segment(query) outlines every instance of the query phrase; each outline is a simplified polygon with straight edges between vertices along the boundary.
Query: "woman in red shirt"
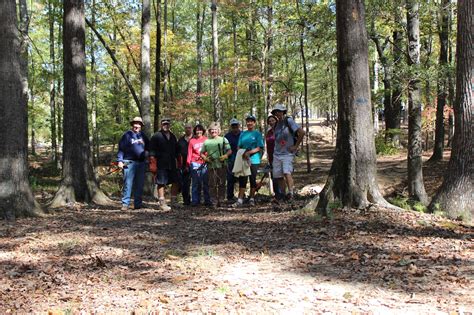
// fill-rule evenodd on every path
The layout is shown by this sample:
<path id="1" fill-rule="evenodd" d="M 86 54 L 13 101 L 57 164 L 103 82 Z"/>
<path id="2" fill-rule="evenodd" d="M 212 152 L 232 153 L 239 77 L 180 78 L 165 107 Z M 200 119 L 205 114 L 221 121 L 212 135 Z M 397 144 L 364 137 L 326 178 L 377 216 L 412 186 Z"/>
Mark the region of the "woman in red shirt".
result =
<path id="1" fill-rule="evenodd" d="M 204 135 L 205 129 L 200 123 L 194 127 L 193 134 L 193 138 L 189 142 L 188 148 L 187 165 L 190 170 L 192 182 L 192 188 L 191 205 L 196 206 L 200 204 L 201 200 L 201 191 L 203 191 L 204 197 L 204 201 L 206 205 L 211 204 L 211 201 L 209 193 L 208 174 L 207 166 L 201 156 L 200 152 L 204 142 L 208 138 Z"/>
<path id="2" fill-rule="evenodd" d="M 274 129 L 278 121 L 277 117 L 273 115 L 269 115 L 267 119 L 267 123 L 269 127 L 265 136 L 266 145 L 267 149 L 267 155 L 270 166 L 271 167 L 272 167 L 273 161 L 273 156 L 275 144 L 275 138 Z M 275 195 L 275 196 L 278 200 L 281 196 L 280 195 L 279 185 L 278 187 L 277 181 L 274 180 L 272 175 L 272 184 Z"/>

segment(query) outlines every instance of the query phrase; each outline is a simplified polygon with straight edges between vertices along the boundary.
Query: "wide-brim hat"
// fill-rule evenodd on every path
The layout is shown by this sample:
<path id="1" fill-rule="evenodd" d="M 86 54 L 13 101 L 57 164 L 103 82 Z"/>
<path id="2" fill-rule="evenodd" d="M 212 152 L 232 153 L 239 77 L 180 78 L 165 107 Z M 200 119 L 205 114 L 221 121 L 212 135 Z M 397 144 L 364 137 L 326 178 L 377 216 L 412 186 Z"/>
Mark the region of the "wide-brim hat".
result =
<path id="1" fill-rule="evenodd" d="M 144 124 L 142 118 L 137 116 L 138 117 L 134 117 L 130 122 L 130 125 L 133 125 L 135 123 L 139 123 L 143 126 Z"/>
<path id="2" fill-rule="evenodd" d="M 210 124 L 208 128 L 208 130 L 215 129 L 220 130 L 220 124 L 217 122 L 214 122 L 210 123 Z"/>
<path id="3" fill-rule="evenodd" d="M 279 111 L 285 113 L 287 112 L 287 108 L 282 104 L 278 103 L 276 104 L 275 104 L 271 112 L 271 114 L 275 115 L 275 113 Z"/>

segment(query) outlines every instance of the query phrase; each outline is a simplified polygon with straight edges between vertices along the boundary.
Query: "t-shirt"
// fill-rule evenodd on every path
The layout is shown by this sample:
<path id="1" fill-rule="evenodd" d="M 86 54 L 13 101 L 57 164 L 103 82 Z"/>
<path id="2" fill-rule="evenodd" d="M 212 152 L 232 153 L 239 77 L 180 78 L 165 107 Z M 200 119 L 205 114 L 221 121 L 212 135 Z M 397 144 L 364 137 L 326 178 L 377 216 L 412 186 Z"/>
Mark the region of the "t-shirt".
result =
<path id="1" fill-rule="evenodd" d="M 246 130 L 246 131 L 242 132 L 238 143 L 238 147 L 242 149 L 251 150 L 256 149 L 254 148 L 260 147 L 262 150 L 250 156 L 250 160 L 251 164 L 261 164 L 261 154 L 264 148 L 263 138 L 260 132 L 255 130 L 250 131 Z"/>
<path id="2" fill-rule="evenodd" d="M 201 149 L 205 140 L 207 140 L 207 137 L 203 136 L 199 137 L 201 138 L 195 138 L 193 137 L 189 142 L 188 148 L 187 163 L 188 167 L 192 162 L 196 163 L 203 164 L 204 162 L 200 155 Z"/>
<path id="3" fill-rule="evenodd" d="M 291 117 L 287 117 L 280 121 L 279 121 L 275 127 L 275 146 L 274 155 L 294 155 L 294 153 L 290 152 L 289 148 L 294 145 L 293 133 L 295 133 L 300 127 Z M 287 122 L 286 124 L 285 119 Z"/>
<path id="4" fill-rule="evenodd" d="M 223 137 L 218 136 L 215 138 L 208 138 L 204 143 L 201 149 L 201 153 L 207 153 L 211 160 L 208 164 L 208 167 L 213 169 L 215 168 L 219 168 L 223 167 L 226 163 L 219 160 L 219 157 L 226 153 L 230 149 L 230 145 L 227 139 Z"/>

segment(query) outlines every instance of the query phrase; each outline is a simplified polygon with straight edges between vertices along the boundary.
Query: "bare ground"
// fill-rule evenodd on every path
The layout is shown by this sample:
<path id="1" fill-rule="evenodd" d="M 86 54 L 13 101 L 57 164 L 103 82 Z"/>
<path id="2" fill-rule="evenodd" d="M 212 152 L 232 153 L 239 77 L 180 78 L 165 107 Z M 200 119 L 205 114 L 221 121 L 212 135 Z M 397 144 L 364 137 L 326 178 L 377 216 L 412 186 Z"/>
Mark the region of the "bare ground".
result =
<path id="1" fill-rule="evenodd" d="M 46 218 L 34 219 L 20 219 L 15 222 L 0 221 L 0 313 L 150 313 L 326 313 L 425 314 L 474 312 L 474 246 L 474 229 L 470 226 L 431 215 L 407 211 L 401 212 L 373 207 L 364 211 L 335 211 L 333 217 L 322 219 L 302 208 L 312 197 L 299 197 L 296 201 L 274 207 L 266 196 L 262 196 L 256 207 L 237 209 L 223 207 L 215 209 L 189 208 L 163 212 L 151 201 L 145 209 L 122 212 L 118 207 L 104 208 L 75 204 Z M 324 129 L 314 129 L 318 137 L 311 175 L 306 174 L 302 164 L 296 175 L 299 188 L 309 184 L 322 186 L 331 160 L 332 147 Z M 386 194 L 403 192 L 405 158 L 400 156 L 379 159 L 379 183 Z M 425 182 L 430 193 L 440 184 L 444 162 L 425 167 Z"/>

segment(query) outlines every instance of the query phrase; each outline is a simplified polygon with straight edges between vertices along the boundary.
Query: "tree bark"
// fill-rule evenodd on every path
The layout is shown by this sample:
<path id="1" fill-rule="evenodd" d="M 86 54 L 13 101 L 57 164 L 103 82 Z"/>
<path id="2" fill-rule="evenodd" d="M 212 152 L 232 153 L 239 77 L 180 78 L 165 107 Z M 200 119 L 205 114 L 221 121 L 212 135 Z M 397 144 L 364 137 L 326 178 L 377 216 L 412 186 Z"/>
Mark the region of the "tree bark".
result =
<path id="1" fill-rule="evenodd" d="M 155 85 L 154 111 L 154 116 L 153 131 L 156 132 L 160 129 L 160 120 L 161 110 L 160 106 L 161 82 L 161 39 L 162 35 L 161 26 L 161 0 L 159 0 L 155 9 L 156 15 L 156 48 L 155 52 L 156 56 L 155 61 L 155 70 L 156 74 Z"/>
<path id="2" fill-rule="evenodd" d="M 140 69 L 141 87 L 141 97 L 142 117 L 144 125 L 144 133 L 151 137 L 151 119 L 150 112 L 151 100 L 150 96 L 151 86 L 151 76 L 150 53 L 150 42 L 151 20 L 151 9 L 150 0 L 143 0 L 142 3 L 141 38 L 141 65 Z"/>
<path id="3" fill-rule="evenodd" d="M 57 134 L 56 127 L 56 87 L 55 83 L 56 77 L 56 63 L 54 43 L 55 43 L 54 29 L 55 17 L 54 13 L 55 13 L 53 2 L 54 1 L 50 0 L 48 2 L 49 33 L 49 42 L 50 62 L 52 71 L 51 75 L 49 92 L 50 94 L 49 107 L 50 105 L 50 124 L 51 140 L 52 148 L 53 160 L 56 166 L 57 166 L 59 162 L 58 155 Z"/>
<path id="4" fill-rule="evenodd" d="M 383 206 L 390 206 L 381 195 L 376 180 L 376 159 L 373 129 L 367 127 L 373 125 L 371 110 L 371 102 L 368 57 L 367 35 L 365 25 L 365 12 L 363 0 L 336 0 L 336 22 L 338 69 L 338 118 L 336 148 L 335 157 L 325 186 L 321 194 L 317 209 L 322 215 L 327 215 L 329 202 L 335 199 L 340 200 L 345 208 L 366 208 L 370 201 L 377 203 Z"/>
<path id="5" fill-rule="evenodd" d="M 232 20 L 233 43 L 234 62 L 233 81 L 233 89 L 232 112 L 232 117 L 236 116 L 236 111 L 238 99 L 238 74 L 240 61 L 239 58 L 239 52 L 237 40 L 237 22 L 235 16 L 234 16 Z"/>
<path id="6" fill-rule="evenodd" d="M 456 99 L 454 104 L 455 130 L 450 161 L 441 186 L 431 203 L 430 208 L 433 212 L 439 208 L 452 218 L 459 218 L 472 222 L 474 215 L 474 144 L 473 140 L 474 134 L 474 108 L 472 87 L 474 68 L 473 36 L 474 32 L 474 3 L 469 0 L 458 0 L 457 7 L 458 16 L 456 60 Z"/>
<path id="7" fill-rule="evenodd" d="M 419 17 L 418 13 L 419 5 L 418 0 L 406 0 L 407 23 L 408 43 L 408 64 L 412 70 L 412 76 L 409 80 L 408 87 L 408 109 L 409 113 L 408 132 L 408 190 L 410 198 L 420 202 L 426 206 L 428 203 L 428 198 L 424 187 L 422 167 L 422 141 L 421 100 L 420 81 L 419 77 L 420 55 Z"/>
<path id="8" fill-rule="evenodd" d="M 167 42 L 168 36 L 167 32 L 168 28 L 168 0 L 164 0 L 164 14 L 163 19 L 164 17 L 163 26 L 164 29 L 163 34 L 163 100 L 164 106 L 165 108 L 168 104 L 169 99 L 168 98 L 168 76 L 167 55 Z"/>
<path id="9" fill-rule="evenodd" d="M 6 1 L 0 1 L 0 68 L 0 113 L 0 124 L 9 128 L 0 128 L 0 135 L 3 139 L 0 143 L 0 216 L 9 219 L 22 216 L 33 216 L 42 214 L 42 210 L 35 201 L 28 179 L 27 148 L 27 101 L 22 90 L 24 82 L 27 78 L 22 77 L 24 73 L 20 69 L 25 61 L 21 61 L 21 38 L 17 23 L 16 1 L 11 0 Z"/>
<path id="10" fill-rule="evenodd" d="M 217 6 L 217 0 L 211 0 L 212 24 L 212 43 L 213 65 L 212 69 L 213 85 L 213 92 L 212 94 L 214 111 L 215 113 L 214 120 L 220 122 L 222 125 L 222 111 L 220 97 L 219 95 L 220 91 L 220 84 L 219 63 L 218 40 L 218 29 Z"/>
<path id="11" fill-rule="evenodd" d="M 444 108 L 446 104 L 447 94 L 447 79 L 448 47 L 450 3 L 450 0 L 444 0 L 441 2 L 440 15 L 439 37 L 440 39 L 440 50 L 438 70 L 437 97 L 436 125 L 435 132 L 435 140 L 433 153 L 429 161 L 440 161 L 443 157 L 445 132 L 444 115 Z"/>
<path id="12" fill-rule="evenodd" d="M 198 107 L 202 106 L 203 80 L 203 59 L 204 53 L 203 40 L 204 22 L 206 9 L 206 5 L 202 5 L 198 4 L 196 16 L 196 24 L 197 42 L 196 46 L 197 64 L 197 70 L 196 93 L 196 104 Z"/>
<path id="13" fill-rule="evenodd" d="M 87 105 L 85 39 L 84 0 L 65 0 L 64 4 L 63 31 L 64 99 L 64 109 L 63 128 L 64 132 L 63 151 L 63 178 L 59 188 L 51 204 L 51 208 L 58 208 L 72 202 L 93 202 L 99 204 L 108 204 L 110 200 L 106 196 L 100 189 L 94 175 L 90 153 Z"/>

